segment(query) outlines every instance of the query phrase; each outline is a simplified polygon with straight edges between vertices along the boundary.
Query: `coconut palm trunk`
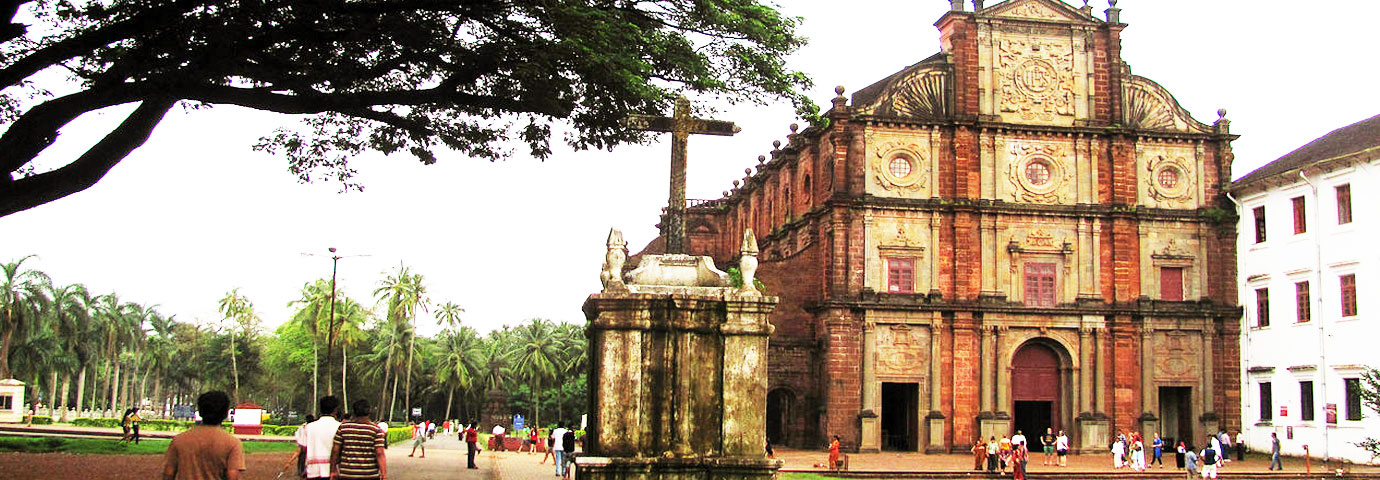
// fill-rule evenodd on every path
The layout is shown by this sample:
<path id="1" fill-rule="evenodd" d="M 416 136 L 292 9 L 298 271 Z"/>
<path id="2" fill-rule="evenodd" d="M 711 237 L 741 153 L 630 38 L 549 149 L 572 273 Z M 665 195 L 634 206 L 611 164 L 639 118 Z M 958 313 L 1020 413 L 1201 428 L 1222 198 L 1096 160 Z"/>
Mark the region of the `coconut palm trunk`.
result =
<path id="1" fill-rule="evenodd" d="M 410 335 L 409 342 L 409 348 L 408 352 L 406 374 L 404 391 L 406 418 L 411 419 L 410 386 L 413 352 L 415 345 L 415 331 Z"/>
<path id="2" fill-rule="evenodd" d="M 55 369 L 50 374 L 48 404 L 48 416 L 56 419 L 55 412 L 57 404 L 57 395 L 58 373 Z"/>
<path id="3" fill-rule="evenodd" d="M 393 380 L 391 400 L 390 401 L 390 406 L 388 414 L 388 421 L 392 422 L 393 418 L 393 414 L 396 409 L 396 397 L 398 382 L 399 384 L 397 377 L 394 377 Z"/>
<path id="4" fill-rule="evenodd" d="M 347 346 L 342 338 L 341 346 L 342 348 L 342 373 L 341 377 L 342 385 L 341 383 L 342 390 L 341 397 L 343 405 L 348 405 L 347 377 L 348 367 L 348 355 Z"/>
<path id="5" fill-rule="evenodd" d="M 68 397 L 69 399 L 71 384 L 73 380 L 70 373 L 64 375 L 62 381 L 62 390 L 60 396 L 57 398 L 59 402 L 58 407 L 58 411 L 60 414 L 60 418 L 55 418 L 55 421 L 65 421 L 67 417 Z"/>
<path id="6" fill-rule="evenodd" d="M 238 375 L 236 355 L 236 348 L 235 343 L 234 334 L 232 331 L 230 338 L 230 352 L 232 361 L 233 385 L 233 392 L 232 401 L 237 404 L 239 402 L 238 391 L 239 384 L 238 381 Z"/>
<path id="7" fill-rule="evenodd" d="M 451 409 L 453 404 L 453 400 L 455 389 L 453 385 L 449 389 L 447 400 L 447 404 L 444 416 L 445 420 L 451 418 Z"/>
<path id="8" fill-rule="evenodd" d="M 77 389 L 75 401 L 75 411 L 77 416 L 80 417 L 83 405 L 83 399 L 85 392 L 87 373 L 88 368 L 82 368 L 79 372 L 77 382 Z"/>
<path id="9" fill-rule="evenodd" d="M 110 396 L 109 409 L 113 414 L 119 407 L 117 402 L 118 398 L 119 382 L 121 370 L 117 361 L 113 366 L 112 376 L 109 383 L 110 389 L 109 394 Z"/>

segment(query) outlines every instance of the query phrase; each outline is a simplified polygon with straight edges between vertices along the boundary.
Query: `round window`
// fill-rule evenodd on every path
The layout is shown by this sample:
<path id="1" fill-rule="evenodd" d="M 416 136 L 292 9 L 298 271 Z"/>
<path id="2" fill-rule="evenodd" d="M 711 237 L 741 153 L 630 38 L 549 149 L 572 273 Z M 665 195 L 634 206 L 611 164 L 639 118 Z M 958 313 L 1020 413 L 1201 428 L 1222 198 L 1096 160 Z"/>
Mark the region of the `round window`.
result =
<path id="1" fill-rule="evenodd" d="M 1031 161 L 1026 165 L 1025 173 L 1027 181 L 1033 186 L 1041 186 L 1050 182 L 1051 173 L 1049 164 L 1042 161 Z"/>
<path id="2" fill-rule="evenodd" d="M 895 178 L 899 179 L 907 177 L 912 172 L 912 165 L 908 158 L 902 156 L 898 156 L 893 158 L 889 164 L 889 168 L 891 175 Z"/>
<path id="3" fill-rule="evenodd" d="M 1179 171 L 1175 168 L 1170 167 L 1161 169 L 1158 174 L 1157 179 L 1159 186 L 1167 190 L 1175 189 L 1178 185 L 1180 180 L 1179 175 Z"/>

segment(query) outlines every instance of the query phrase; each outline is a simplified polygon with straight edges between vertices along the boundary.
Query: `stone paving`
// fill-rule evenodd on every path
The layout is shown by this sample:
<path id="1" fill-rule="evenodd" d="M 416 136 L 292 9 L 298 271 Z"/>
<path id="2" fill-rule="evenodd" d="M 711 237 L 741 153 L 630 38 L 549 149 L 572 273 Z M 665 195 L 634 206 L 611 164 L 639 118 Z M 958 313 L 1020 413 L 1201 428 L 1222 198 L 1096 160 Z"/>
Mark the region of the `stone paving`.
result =
<path id="1" fill-rule="evenodd" d="M 556 478 L 552 459 L 546 459 L 542 465 L 543 454 L 483 451 L 476 459 L 477 470 L 466 469 L 466 445 L 459 441 L 456 435 L 443 435 L 439 433 L 426 443 L 426 458 L 421 458 L 420 448 L 415 457 L 407 457 L 412 450 L 412 441 L 407 441 L 396 444 L 387 450 L 390 478 L 394 480 L 430 480 L 434 479 L 459 480 L 511 480 L 541 478 Z"/>
<path id="2" fill-rule="evenodd" d="M 855 471 L 969 472 L 973 470 L 973 457 L 969 455 L 947 454 L 938 455 L 907 452 L 884 452 L 880 453 L 849 455 L 849 469 Z M 1031 456 L 1028 465 L 1030 472 L 1114 472 L 1110 454 L 1069 455 L 1066 467 L 1042 465 L 1042 455 L 1037 453 Z M 815 465 L 827 463 L 827 451 L 798 450 L 777 447 L 775 457 L 783 461 L 782 471 L 823 471 L 827 469 Z M 1247 454 L 1244 461 L 1232 461 L 1221 468 L 1220 472 L 1268 472 L 1269 456 L 1261 454 Z M 1303 459 L 1287 457 L 1281 460 L 1286 473 L 1302 473 L 1305 468 Z M 1172 453 L 1163 457 L 1166 467 L 1151 466 L 1150 471 L 1175 471 L 1175 458 Z M 1380 466 L 1348 465 L 1344 466 L 1348 471 L 1364 472 L 1380 472 Z M 1312 463 L 1312 472 L 1328 471 L 1339 466 L 1335 463 L 1326 468 L 1316 458 Z M 1132 471 L 1124 468 L 1118 471 L 1127 472 Z"/>

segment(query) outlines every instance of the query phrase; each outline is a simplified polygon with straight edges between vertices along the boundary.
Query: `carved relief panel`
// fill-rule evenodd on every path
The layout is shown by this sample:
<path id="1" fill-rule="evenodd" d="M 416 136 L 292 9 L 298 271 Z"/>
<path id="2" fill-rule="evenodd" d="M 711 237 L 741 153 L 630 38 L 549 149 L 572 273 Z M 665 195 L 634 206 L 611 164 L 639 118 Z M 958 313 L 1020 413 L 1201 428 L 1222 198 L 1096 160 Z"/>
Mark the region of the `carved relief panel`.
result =
<path id="1" fill-rule="evenodd" d="M 1004 120 L 1031 123 L 1062 123 L 1055 120 L 1076 117 L 1073 46 L 1066 40 L 1031 38 L 1004 38 L 997 42 L 998 69 L 999 111 Z"/>
<path id="2" fill-rule="evenodd" d="M 892 377 L 923 378 L 928 371 L 930 338 L 928 327 L 903 325 L 881 325 L 877 326 L 876 345 L 876 374 L 880 377 Z"/>
<path id="3" fill-rule="evenodd" d="M 929 254 L 931 235 L 928 218 L 922 217 L 914 218 L 898 217 L 870 217 L 866 221 L 868 256 L 865 269 L 865 285 L 879 292 L 911 293 L 928 291 L 931 284 Z M 894 266 L 905 267 L 897 273 L 896 283 L 890 277 Z M 893 262 L 903 262 L 905 265 L 889 265 Z"/>
<path id="4" fill-rule="evenodd" d="M 867 136 L 867 192 L 876 196 L 893 197 L 926 198 L 930 197 L 932 173 L 932 151 L 929 130 L 919 130 L 910 135 L 899 132 L 871 134 Z"/>
<path id="5" fill-rule="evenodd" d="M 1202 287 L 1204 271 L 1199 260 L 1201 255 L 1200 242 L 1192 226 L 1173 224 L 1152 224 L 1142 226 L 1143 235 L 1141 263 L 1151 268 L 1142 268 L 1142 292 L 1152 298 L 1167 300 L 1195 300 L 1203 295 Z M 1166 274 L 1173 278 L 1165 278 Z"/>
<path id="6" fill-rule="evenodd" d="M 1201 341 L 1198 332 L 1175 331 L 1153 332 L 1151 349 L 1154 360 L 1154 381 L 1161 382 L 1196 384 L 1201 378 Z"/>
<path id="7" fill-rule="evenodd" d="M 1043 140 L 1030 140 L 1019 138 L 999 138 L 997 144 L 999 179 L 996 198 L 1021 203 L 1062 204 L 1075 204 L 1078 176 L 1072 143 Z"/>
<path id="8" fill-rule="evenodd" d="M 1142 144 L 1137 147 L 1140 204 L 1158 208 L 1185 209 L 1196 209 L 1201 203 L 1201 184 L 1198 152 L 1194 144 Z"/>
<path id="9" fill-rule="evenodd" d="M 1074 266 L 1077 250 L 1077 235 L 1073 226 L 1032 225 L 1009 228 L 1007 233 L 1004 256 L 999 261 L 1007 266 L 1008 275 L 998 284 L 1009 300 L 1032 305 L 1053 306 L 1060 303 L 1070 302 L 1076 294 L 1080 279 Z M 1026 298 L 1031 286 L 1026 284 L 1027 264 L 1045 265 L 1053 269 L 1045 273 L 1053 274 L 1053 286 L 1053 298 L 1046 298 L 1048 305 L 1033 298 Z"/>

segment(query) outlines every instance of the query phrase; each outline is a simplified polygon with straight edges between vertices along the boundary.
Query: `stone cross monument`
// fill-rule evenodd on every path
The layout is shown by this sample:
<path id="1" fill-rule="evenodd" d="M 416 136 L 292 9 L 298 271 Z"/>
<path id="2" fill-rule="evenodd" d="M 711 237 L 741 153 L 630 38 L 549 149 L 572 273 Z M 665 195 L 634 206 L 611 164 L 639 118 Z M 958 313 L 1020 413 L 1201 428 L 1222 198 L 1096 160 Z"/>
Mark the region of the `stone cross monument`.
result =
<path id="1" fill-rule="evenodd" d="M 740 265 L 745 277 L 743 285 L 731 285 L 727 274 L 716 269 L 711 257 L 679 254 L 645 255 L 636 269 L 623 275 L 626 252 L 622 234 L 611 230 L 601 278 L 604 291 L 589 296 L 583 308 L 588 321 L 590 412 L 584 455 L 577 459 L 577 480 L 741 480 L 774 478 L 780 462 L 764 458 L 767 378 L 767 341 L 772 329 L 767 320 L 778 300 L 752 288 L 758 247 L 750 231 L 745 232 Z"/>
<path id="2" fill-rule="evenodd" d="M 672 133 L 672 142 L 669 201 L 662 233 L 666 240 L 666 253 L 687 253 L 685 226 L 687 148 L 689 134 L 704 134 L 726 136 L 731 136 L 742 130 L 731 122 L 690 117 L 690 101 L 681 95 L 676 101 L 672 117 L 640 115 L 632 115 L 625 121 L 630 127 L 648 131 Z"/>

